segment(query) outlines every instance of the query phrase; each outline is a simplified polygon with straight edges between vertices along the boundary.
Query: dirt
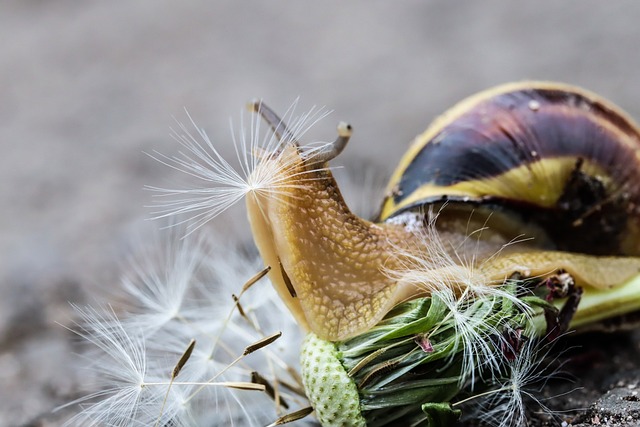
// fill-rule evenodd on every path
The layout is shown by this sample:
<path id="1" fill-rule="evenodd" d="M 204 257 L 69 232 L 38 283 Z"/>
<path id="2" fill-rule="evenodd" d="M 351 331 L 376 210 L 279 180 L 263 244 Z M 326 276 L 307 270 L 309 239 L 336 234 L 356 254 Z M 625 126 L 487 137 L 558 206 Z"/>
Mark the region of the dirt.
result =
<path id="1" fill-rule="evenodd" d="M 531 418 L 536 420 L 532 425 L 549 426 L 564 422 L 568 425 L 584 427 L 597 425 L 634 426 L 640 425 L 640 401 L 637 396 L 640 388 L 640 371 L 637 364 L 640 359 L 640 332 L 619 332 L 617 333 L 592 333 L 576 336 L 566 340 L 564 346 L 571 349 L 560 360 L 566 360 L 562 370 L 568 376 L 568 380 L 550 382 L 544 390 L 545 404 L 560 414 L 556 419 L 531 414 Z"/>

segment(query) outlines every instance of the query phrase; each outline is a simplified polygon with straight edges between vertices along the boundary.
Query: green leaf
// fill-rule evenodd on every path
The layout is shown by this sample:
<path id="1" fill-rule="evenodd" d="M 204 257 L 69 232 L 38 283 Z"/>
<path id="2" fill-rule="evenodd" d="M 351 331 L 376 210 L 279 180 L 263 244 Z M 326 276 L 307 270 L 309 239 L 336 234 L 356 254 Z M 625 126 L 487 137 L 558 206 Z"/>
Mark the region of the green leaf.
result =
<path id="1" fill-rule="evenodd" d="M 446 402 L 447 403 L 427 403 L 422 405 L 422 410 L 426 415 L 426 427 L 449 427 L 455 424 L 455 422 L 461 417 L 461 410 L 452 408 L 450 403 Z"/>
<path id="2" fill-rule="evenodd" d="M 390 332 L 384 335 L 381 339 L 388 340 L 421 333 L 428 331 L 437 323 L 441 321 L 447 309 L 447 308 L 443 301 L 436 296 L 424 299 L 425 303 L 419 307 L 422 314 L 427 307 L 429 309 L 424 316 Z"/>
<path id="3" fill-rule="evenodd" d="M 459 377 L 448 377 L 410 382 L 376 391 L 367 391 L 361 394 L 361 405 L 363 410 L 370 410 L 391 407 L 398 407 L 415 405 L 419 402 L 432 401 L 438 401 L 452 398 L 460 391 L 458 385 L 459 381 Z"/>

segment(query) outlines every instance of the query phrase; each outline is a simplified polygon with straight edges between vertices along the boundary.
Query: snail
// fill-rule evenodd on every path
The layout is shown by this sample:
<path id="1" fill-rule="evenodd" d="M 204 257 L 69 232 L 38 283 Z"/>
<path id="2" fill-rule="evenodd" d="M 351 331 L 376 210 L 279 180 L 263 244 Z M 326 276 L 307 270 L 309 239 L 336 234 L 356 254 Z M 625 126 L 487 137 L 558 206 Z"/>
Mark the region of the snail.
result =
<path id="1" fill-rule="evenodd" d="M 544 82 L 522 82 L 497 86 L 466 99 L 438 118 L 411 145 L 391 179 L 378 216 L 373 222 L 356 216 L 349 209 L 327 164 L 344 149 L 352 133 L 351 126 L 340 123 L 336 141 L 314 150 L 304 150 L 281 119 L 261 101 L 252 106 L 272 128 L 281 145 L 272 152 L 259 153 L 261 166 L 278 175 L 278 191 L 253 192 L 246 200 L 253 237 L 265 264 L 273 267 L 269 273 L 272 282 L 300 325 L 326 340 L 341 341 L 369 329 L 398 303 L 426 294 L 427 290 L 387 272 L 402 269 L 408 258 L 435 256 L 429 239 L 440 239 L 456 259 L 473 261 L 470 266 L 461 261 L 459 268 L 479 270 L 483 275 L 500 284 L 514 272 L 543 276 L 562 270 L 571 274 L 578 285 L 598 290 L 616 286 L 640 272 L 640 128 L 619 108 L 591 92 L 564 84 Z M 474 230 L 480 230 L 473 239 L 468 238 Z M 428 212 L 439 213 L 433 221 Z"/>

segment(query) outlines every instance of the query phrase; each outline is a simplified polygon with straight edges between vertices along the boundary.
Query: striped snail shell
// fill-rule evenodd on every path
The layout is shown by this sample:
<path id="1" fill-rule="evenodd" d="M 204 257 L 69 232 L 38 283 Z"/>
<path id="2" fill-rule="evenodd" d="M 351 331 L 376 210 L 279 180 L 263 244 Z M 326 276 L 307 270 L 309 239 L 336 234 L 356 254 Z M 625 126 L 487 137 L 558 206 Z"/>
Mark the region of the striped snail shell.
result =
<path id="1" fill-rule="evenodd" d="M 418 138 L 403 158 L 390 183 L 390 189 L 382 207 L 381 221 L 405 211 L 444 202 L 457 207 L 488 211 L 510 219 L 510 226 L 523 230 L 535 225 L 538 244 L 566 251 L 605 255 L 638 255 L 640 251 L 640 132 L 636 124 L 616 106 L 592 93 L 568 85 L 538 82 L 526 82 L 504 85 L 478 94 L 462 102 L 443 115 Z"/>
<path id="2" fill-rule="evenodd" d="M 247 207 L 254 238 L 266 265 L 271 265 L 271 280 L 299 324 L 326 340 L 343 340 L 371 328 L 397 303 L 430 293 L 428 288 L 404 279 L 401 273 L 411 263 L 433 270 L 434 279 L 455 283 L 479 277 L 487 283 L 499 284 L 515 272 L 542 276 L 564 270 L 572 274 L 579 285 L 598 290 L 618 285 L 640 271 L 639 209 L 640 201 L 640 132 L 632 120 L 612 104 L 584 90 L 562 84 L 535 82 L 502 85 L 466 99 L 436 120 L 410 147 L 392 178 L 378 218 L 372 222 L 358 217 L 349 210 L 326 163 L 343 150 L 351 135 L 351 127 L 341 123 L 337 141 L 317 150 L 305 151 L 278 117 L 261 102 L 253 106 L 272 127 L 282 144 L 272 153 L 263 154 L 260 167 L 277 174 L 278 191 L 255 192 L 247 198 Z M 429 212 L 439 212 L 436 221 L 430 217 Z"/>

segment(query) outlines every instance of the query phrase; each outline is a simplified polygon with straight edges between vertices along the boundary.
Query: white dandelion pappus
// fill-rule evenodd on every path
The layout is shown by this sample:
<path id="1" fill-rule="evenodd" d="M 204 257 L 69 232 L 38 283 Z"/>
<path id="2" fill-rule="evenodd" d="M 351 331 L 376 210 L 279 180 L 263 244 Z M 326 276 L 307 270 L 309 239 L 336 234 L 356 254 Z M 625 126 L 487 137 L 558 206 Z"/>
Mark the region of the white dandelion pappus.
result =
<path id="1" fill-rule="evenodd" d="M 86 357 L 96 375 L 99 389 L 71 404 L 81 404 L 81 411 L 66 424 L 96 426 L 163 425 L 182 426 L 205 425 L 266 425 L 282 414 L 286 408 L 282 405 L 278 408 L 266 393 L 245 388 L 259 388 L 264 386 L 247 384 L 252 380 L 252 372 L 257 372 L 278 391 L 281 401 L 286 401 L 289 408 L 306 406 L 305 398 L 286 388 L 283 384 L 297 384 L 290 372 L 293 368 L 285 361 L 294 359 L 287 353 L 297 352 L 297 342 L 275 347 L 276 342 L 244 356 L 247 349 L 266 336 L 273 334 L 278 324 L 271 321 L 274 312 L 282 309 L 269 283 L 258 283 L 239 300 L 245 311 L 244 316 L 240 315 L 231 294 L 240 294 L 244 283 L 255 271 L 257 260 L 228 245 L 212 250 L 212 241 L 195 235 L 180 238 L 178 228 L 168 229 L 169 240 L 155 239 L 160 256 L 145 248 L 142 265 L 138 265 L 125 282 L 133 310 L 117 317 L 111 308 L 105 313 L 95 309 L 77 309 L 82 320 L 78 334 L 94 348 Z M 195 340 L 195 346 L 176 376 L 172 374 L 191 340 Z M 290 321 L 287 333 L 295 329 Z M 179 304 L 171 301 L 178 294 Z M 179 290 L 170 290 L 175 285 Z"/>
<path id="2" fill-rule="evenodd" d="M 178 129 L 172 129 L 172 137 L 185 149 L 173 157 L 156 152 L 151 156 L 160 162 L 201 182 L 199 187 L 192 184 L 184 188 L 165 188 L 146 186 L 156 192 L 154 205 L 158 208 L 153 214 L 156 219 L 184 214 L 190 232 L 213 219 L 248 195 L 252 194 L 278 198 L 287 188 L 303 186 L 306 176 L 296 175 L 292 163 L 282 156 L 281 147 L 287 144 L 299 145 L 298 141 L 319 121 L 331 113 L 325 109 L 313 107 L 305 114 L 294 116 L 297 99 L 286 112 L 283 121 L 274 115 L 270 123 L 278 123 L 270 133 L 262 131 L 260 114 L 253 115 L 247 132 L 244 126 L 244 116 L 241 116 L 241 130 L 238 136 L 232 131 L 232 138 L 238 164 L 237 168 L 225 159 L 203 129 L 198 127 L 187 112 L 190 126 L 178 122 Z M 320 143 L 311 144 L 304 154 L 311 158 L 331 143 Z M 263 114 L 271 114 L 270 110 L 260 102 L 252 105 Z M 297 179 L 296 183 L 290 182 L 294 175 Z M 284 122 L 290 122 L 290 127 L 285 127 Z M 194 128 L 196 133 L 191 132 L 190 127 Z"/>
<path id="3" fill-rule="evenodd" d="M 137 420 L 147 412 L 153 412 L 150 407 L 158 403 L 144 386 L 148 375 L 147 357 L 144 338 L 142 334 L 127 331 L 111 308 L 100 311 L 90 307 L 84 308 L 74 306 L 81 319 L 75 332 L 87 342 L 96 348 L 85 356 L 90 363 L 89 368 L 97 374 L 102 382 L 102 389 L 66 405 L 80 404 L 82 411 L 71 419 L 67 424 L 96 426 L 101 425 L 123 426 L 130 425 L 131 420 Z M 97 399 L 97 403 L 90 403 Z"/>
<path id="4" fill-rule="evenodd" d="M 516 427 L 529 425 L 527 415 L 529 411 L 541 411 L 553 419 L 557 419 L 558 414 L 546 406 L 544 402 L 561 396 L 542 397 L 542 392 L 549 380 L 553 378 L 561 378 L 561 370 L 566 361 L 557 363 L 564 351 L 557 354 L 553 353 L 554 344 L 558 338 L 549 343 L 545 342 L 546 337 L 527 339 L 512 360 L 502 360 L 502 375 L 494 377 L 489 385 L 489 390 L 466 400 L 478 400 L 476 414 L 485 424 L 498 427 Z"/>
<path id="5" fill-rule="evenodd" d="M 151 237 L 151 241 L 140 242 L 134 255 L 128 264 L 128 270 L 122 278 L 122 288 L 128 295 L 127 300 L 136 316 L 129 316 L 125 321 L 132 327 L 138 327 L 150 335 L 156 330 L 173 321 L 188 319 L 192 322 L 196 320 L 200 309 L 191 298 L 194 289 L 198 287 L 203 280 L 207 280 L 204 264 L 212 251 L 212 241 L 203 235 L 190 239 L 181 239 L 177 228 L 169 227 L 167 236 L 161 237 L 156 233 Z M 217 304 L 208 308 L 215 311 L 220 309 Z"/>
<path id="6" fill-rule="evenodd" d="M 450 361 L 458 352 L 462 353 L 461 385 L 468 381 L 473 385 L 476 381 L 476 377 L 484 371 L 492 372 L 499 369 L 499 343 L 494 342 L 496 338 L 501 339 L 501 323 L 492 325 L 487 319 L 501 301 L 508 301 L 529 319 L 533 314 L 533 310 L 516 295 L 503 284 L 498 284 L 482 272 L 482 264 L 477 261 L 477 253 L 471 244 L 471 249 L 461 250 L 474 236 L 479 239 L 484 228 L 468 232 L 465 240 L 455 245 L 445 241 L 435 226 L 438 214 L 431 212 L 426 213 L 424 225 L 412 228 L 413 233 L 418 237 L 415 247 L 395 247 L 394 257 L 400 267 L 393 270 L 388 269 L 384 272 L 399 283 L 407 283 L 424 290 L 434 298 L 438 298 L 447 308 L 448 313 L 429 335 L 435 335 L 444 327 L 453 324 L 456 338 L 451 354 Z"/>

